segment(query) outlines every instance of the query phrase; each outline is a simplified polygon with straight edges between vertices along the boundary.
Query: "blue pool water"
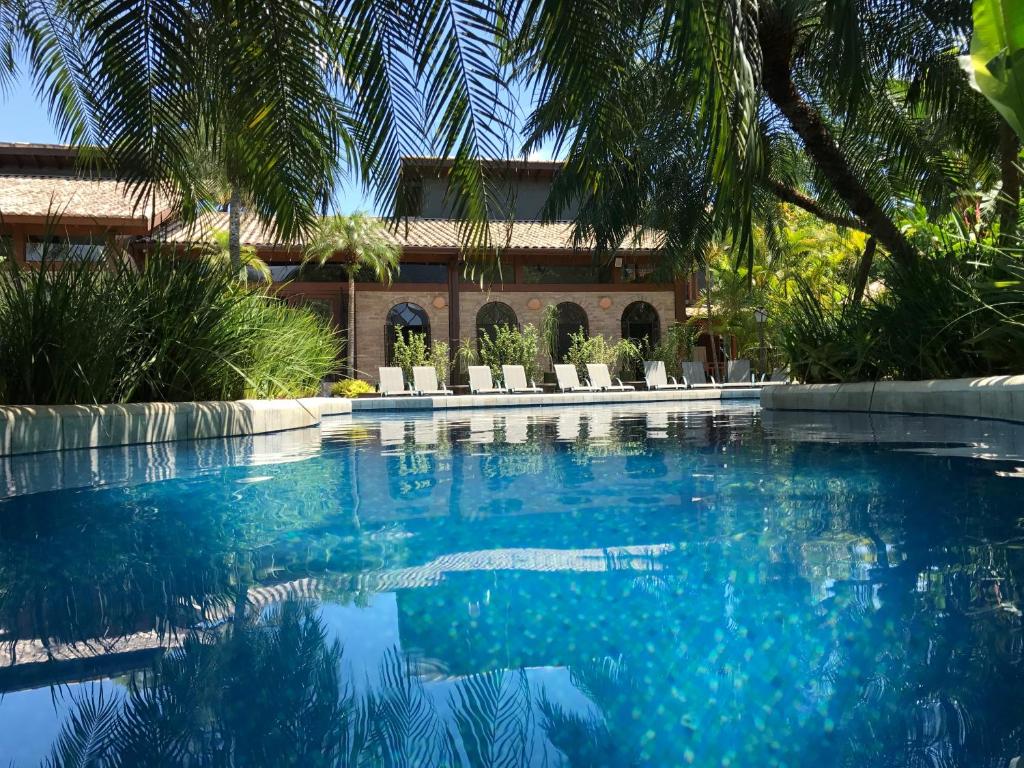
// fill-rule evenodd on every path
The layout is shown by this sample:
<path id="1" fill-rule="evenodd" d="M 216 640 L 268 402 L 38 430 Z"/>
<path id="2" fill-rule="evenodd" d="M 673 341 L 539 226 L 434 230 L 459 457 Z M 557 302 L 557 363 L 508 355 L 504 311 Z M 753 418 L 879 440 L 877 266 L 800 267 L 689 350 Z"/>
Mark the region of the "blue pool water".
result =
<path id="1" fill-rule="evenodd" d="M 4 465 L 0 507 L 0 765 L 68 764 L 72 751 L 91 748 L 96 765 L 687 766 L 1005 766 L 1024 753 L 1024 428 L 968 420 L 763 413 L 752 406 L 538 409 L 384 418 L 337 418 L 327 428 L 260 439 L 24 458 Z"/>

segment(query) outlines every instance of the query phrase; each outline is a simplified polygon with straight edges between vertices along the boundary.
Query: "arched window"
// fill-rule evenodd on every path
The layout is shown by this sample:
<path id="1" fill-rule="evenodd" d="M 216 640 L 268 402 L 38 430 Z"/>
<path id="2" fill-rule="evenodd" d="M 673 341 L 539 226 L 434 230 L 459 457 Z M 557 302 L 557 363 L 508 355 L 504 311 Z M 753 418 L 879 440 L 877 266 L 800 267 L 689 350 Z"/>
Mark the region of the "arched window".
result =
<path id="1" fill-rule="evenodd" d="M 478 346 L 485 332 L 492 340 L 496 335 L 497 327 L 504 326 L 519 329 L 518 321 L 515 311 L 508 305 L 502 302 L 493 301 L 487 303 L 478 311 L 476 319 L 476 335 Z"/>
<path id="2" fill-rule="evenodd" d="M 386 325 L 386 357 L 388 364 L 392 362 L 395 340 L 400 332 L 404 340 L 408 340 L 412 334 L 420 334 L 425 336 L 425 342 L 430 345 L 430 326 L 427 314 L 423 308 L 416 304 L 407 302 L 403 302 L 392 307 L 387 316 Z"/>
<path id="3" fill-rule="evenodd" d="M 569 350 L 571 342 L 570 335 L 581 330 L 589 336 L 588 318 L 582 307 L 572 302 L 564 302 L 557 305 L 557 357 L 559 362 L 564 359 Z"/>
<path id="4" fill-rule="evenodd" d="M 621 338 L 629 339 L 639 343 L 645 339 L 652 346 L 658 343 L 660 339 L 660 324 L 658 315 L 654 307 L 645 301 L 636 301 L 628 305 L 622 313 L 621 322 Z"/>

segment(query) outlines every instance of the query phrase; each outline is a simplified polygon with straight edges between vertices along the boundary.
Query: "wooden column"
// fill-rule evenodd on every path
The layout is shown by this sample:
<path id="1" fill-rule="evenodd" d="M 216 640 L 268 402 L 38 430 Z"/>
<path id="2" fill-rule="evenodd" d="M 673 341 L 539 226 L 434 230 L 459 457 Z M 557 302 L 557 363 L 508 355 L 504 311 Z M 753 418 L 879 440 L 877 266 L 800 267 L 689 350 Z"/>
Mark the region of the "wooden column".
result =
<path id="1" fill-rule="evenodd" d="M 450 357 L 449 362 L 449 382 L 453 378 L 455 371 L 455 357 L 457 353 L 460 340 L 460 285 L 461 277 L 460 262 L 457 256 L 451 259 L 448 264 L 448 319 L 449 329 L 448 336 Z"/>
<path id="2" fill-rule="evenodd" d="M 674 296 L 674 317 L 675 321 L 681 323 L 687 321 L 687 314 L 686 310 L 688 295 L 686 280 L 678 276 L 673 280 Z"/>

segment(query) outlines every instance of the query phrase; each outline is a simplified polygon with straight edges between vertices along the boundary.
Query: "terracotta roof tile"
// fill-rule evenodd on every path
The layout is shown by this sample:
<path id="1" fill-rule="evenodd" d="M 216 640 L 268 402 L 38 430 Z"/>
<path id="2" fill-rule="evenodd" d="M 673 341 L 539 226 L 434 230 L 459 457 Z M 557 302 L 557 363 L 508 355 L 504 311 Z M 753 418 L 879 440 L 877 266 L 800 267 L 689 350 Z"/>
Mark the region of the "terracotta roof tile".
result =
<path id="1" fill-rule="evenodd" d="M 546 223 L 535 221 L 514 221 L 510 227 L 504 223 L 492 223 L 492 242 L 513 249 L 563 250 L 572 248 L 572 224 L 568 222 Z M 410 218 L 388 224 L 388 230 L 394 242 L 403 248 L 444 249 L 458 249 L 463 242 L 457 220 L 443 219 Z M 156 238 L 173 243 L 190 243 L 201 242 L 208 238 L 210 232 L 228 229 L 228 214 L 219 212 L 205 215 L 193 227 L 173 223 L 157 233 Z M 288 248 L 275 238 L 271 229 L 261 224 L 254 216 L 243 216 L 240 236 L 243 244 L 259 248 Z M 644 232 L 638 242 L 626 241 L 622 250 L 655 250 L 661 245 L 658 233 Z M 592 247 L 584 242 L 583 248 Z M 297 243 L 294 247 L 301 247 L 303 243 Z"/>
<path id="2" fill-rule="evenodd" d="M 145 205 L 137 204 L 121 182 L 110 179 L 92 179 L 64 176 L 9 175 L 0 175 L 0 216 L 66 217 L 100 219 L 134 219 L 144 225 L 148 220 Z"/>

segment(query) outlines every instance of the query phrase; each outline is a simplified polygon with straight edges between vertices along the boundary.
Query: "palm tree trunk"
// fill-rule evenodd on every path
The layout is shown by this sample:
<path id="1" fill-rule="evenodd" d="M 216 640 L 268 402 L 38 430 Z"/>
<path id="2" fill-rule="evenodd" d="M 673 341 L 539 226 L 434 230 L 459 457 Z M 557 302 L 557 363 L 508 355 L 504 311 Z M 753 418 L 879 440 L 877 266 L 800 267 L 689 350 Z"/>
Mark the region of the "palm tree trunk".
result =
<path id="1" fill-rule="evenodd" d="M 759 39 L 762 56 L 762 81 L 767 95 L 785 117 L 794 131 L 801 139 L 808 154 L 836 192 L 863 223 L 868 233 L 877 238 L 900 263 L 907 267 L 917 260 L 917 252 L 901 231 L 871 195 L 854 171 L 819 112 L 806 101 L 795 86 L 792 77 L 792 51 L 795 33 L 791 26 L 781 18 L 779 13 L 764 8 L 758 27 Z"/>
<path id="2" fill-rule="evenodd" d="M 1021 171 L 1018 165 L 1020 149 L 1020 143 L 1015 132 L 1004 119 L 1000 119 L 999 130 L 999 149 L 1002 189 L 996 205 L 1000 229 L 999 242 L 1005 246 L 1011 245 L 1017 229 L 1021 188 Z"/>
<path id="3" fill-rule="evenodd" d="M 717 350 L 712 323 L 711 277 L 710 262 L 705 258 L 705 284 L 707 319 L 707 330 L 709 341 L 709 358 L 711 365 L 712 375 L 717 377 L 719 374 L 717 367 Z"/>
<path id="4" fill-rule="evenodd" d="M 858 304 L 862 301 L 865 291 L 876 248 L 876 239 L 870 236 L 865 245 L 865 249 L 859 262 L 852 299 L 853 304 Z"/>
<path id="5" fill-rule="evenodd" d="M 232 186 L 229 204 L 229 237 L 228 242 L 230 266 L 234 275 L 242 275 L 240 228 L 241 224 L 241 197 L 236 187 Z"/>
<path id="6" fill-rule="evenodd" d="M 348 375 L 350 379 L 356 377 L 355 366 L 355 299 L 356 295 L 355 286 L 355 276 L 354 272 L 350 271 L 348 277 L 347 335 L 346 340 L 347 362 Z"/>

